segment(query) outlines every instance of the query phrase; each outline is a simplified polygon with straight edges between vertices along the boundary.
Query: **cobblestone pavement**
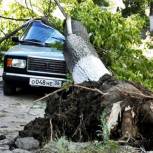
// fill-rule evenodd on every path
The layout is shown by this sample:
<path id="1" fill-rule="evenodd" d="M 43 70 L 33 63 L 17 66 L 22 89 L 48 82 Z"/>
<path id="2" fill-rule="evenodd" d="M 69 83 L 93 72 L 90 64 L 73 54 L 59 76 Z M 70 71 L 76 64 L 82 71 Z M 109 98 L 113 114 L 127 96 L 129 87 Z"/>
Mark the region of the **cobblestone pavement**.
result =
<path id="1" fill-rule="evenodd" d="M 31 89 L 24 90 L 18 91 L 16 95 L 12 96 L 5 96 L 3 95 L 2 86 L 2 81 L 0 81 L 0 135 L 5 135 L 8 139 L 12 139 L 17 135 L 19 130 L 22 130 L 25 124 L 37 117 L 43 117 L 44 114 L 45 104 L 44 102 L 40 102 L 34 103 L 33 101 L 43 96 L 44 95 L 40 93 Z"/>

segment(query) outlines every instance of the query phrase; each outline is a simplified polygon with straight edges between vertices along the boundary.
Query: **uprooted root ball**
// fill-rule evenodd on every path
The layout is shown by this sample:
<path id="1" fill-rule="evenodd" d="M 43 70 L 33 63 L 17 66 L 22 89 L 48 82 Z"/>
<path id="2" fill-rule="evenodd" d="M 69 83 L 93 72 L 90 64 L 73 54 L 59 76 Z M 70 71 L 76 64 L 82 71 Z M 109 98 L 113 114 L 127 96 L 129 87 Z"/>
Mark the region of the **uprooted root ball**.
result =
<path id="1" fill-rule="evenodd" d="M 49 97 L 47 103 L 46 112 L 46 116 L 51 119 L 53 137 L 59 137 L 65 135 L 69 138 L 74 141 L 85 141 L 97 139 L 101 139 L 103 137 L 102 135 L 101 120 L 105 121 L 101 117 L 105 111 L 106 117 L 105 115 L 108 126 L 108 130 L 110 131 L 110 137 L 114 139 L 123 140 L 129 140 L 129 142 L 138 140 L 146 140 L 148 134 L 143 129 L 143 124 L 147 129 L 146 122 L 147 122 L 151 128 L 153 120 L 153 114 L 151 110 L 153 103 L 153 94 L 149 91 L 142 87 L 126 81 L 118 81 L 108 75 L 106 75 L 97 82 L 84 82 L 83 84 L 70 86 L 69 89 L 62 90 Z M 150 132 L 148 136 L 153 137 L 153 133 Z"/>
<path id="2" fill-rule="evenodd" d="M 130 144 L 135 146 L 139 145 L 143 145 L 149 150 L 153 144 L 153 133 L 151 129 L 153 125 L 153 93 L 147 90 L 141 86 L 125 81 L 118 81 L 111 76 L 106 75 L 97 82 L 85 82 L 79 85 L 72 85 L 67 89 L 61 89 L 52 93 L 47 99 L 47 106 L 45 112 L 46 112 L 45 117 L 49 120 L 50 136 L 52 138 L 58 138 L 64 136 L 73 141 L 86 141 L 105 138 L 103 131 L 108 131 L 108 136 L 120 142 L 126 142 Z M 103 128 L 108 128 L 107 130 Z"/>

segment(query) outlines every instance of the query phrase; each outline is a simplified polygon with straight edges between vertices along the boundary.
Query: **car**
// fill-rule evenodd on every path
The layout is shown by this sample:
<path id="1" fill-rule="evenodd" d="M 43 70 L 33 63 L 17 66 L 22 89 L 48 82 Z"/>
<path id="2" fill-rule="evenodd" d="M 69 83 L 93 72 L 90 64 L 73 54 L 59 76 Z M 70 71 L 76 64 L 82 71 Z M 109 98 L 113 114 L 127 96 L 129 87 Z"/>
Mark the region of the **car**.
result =
<path id="1" fill-rule="evenodd" d="M 63 48 L 65 39 L 64 35 L 54 28 L 41 20 L 32 20 L 28 25 L 25 30 L 25 31 L 21 37 L 12 37 L 12 40 L 17 43 L 17 44 L 8 50 L 4 55 L 4 60 L 3 83 L 3 89 L 4 95 L 11 95 L 15 93 L 17 88 L 20 88 L 28 86 L 35 87 L 43 87 L 60 88 L 64 82 L 66 82 L 67 69 L 65 59 L 64 60 Z"/>

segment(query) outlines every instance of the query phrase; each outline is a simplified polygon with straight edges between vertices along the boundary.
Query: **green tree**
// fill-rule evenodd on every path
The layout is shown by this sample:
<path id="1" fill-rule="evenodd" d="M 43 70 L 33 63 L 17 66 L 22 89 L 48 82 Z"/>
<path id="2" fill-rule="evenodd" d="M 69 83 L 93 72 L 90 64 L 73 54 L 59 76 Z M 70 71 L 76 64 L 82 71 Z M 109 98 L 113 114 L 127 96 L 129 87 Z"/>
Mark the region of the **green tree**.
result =
<path id="1" fill-rule="evenodd" d="M 13 18 L 18 18 L 22 19 L 27 18 L 25 19 L 32 17 L 32 18 L 37 16 L 35 15 L 37 14 L 35 14 L 30 10 L 24 7 L 18 3 L 13 3 L 8 6 L 9 7 L 9 11 L 7 10 L 0 9 L 0 14 L 3 16 Z M 6 35 L 8 33 L 9 33 L 24 23 L 25 21 L 10 20 L 8 19 L 1 18 L 0 23 L 0 30 L 1 32 L 0 37 L 2 37 Z M 13 42 L 9 40 L 5 40 L 5 41 L 1 43 L 1 50 L 6 50 L 11 46 L 13 45 Z M 3 6 L 1 5 L 0 7 L 2 8 Z"/>
<path id="2" fill-rule="evenodd" d="M 133 14 L 137 14 L 137 13 L 144 16 L 145 15 L 145 11 L 148 6 L 149 6 L 150 2 L 150 0 L 123 0 L 123 2 L 125 5 L 125 9 L 122 10 L 123 17 L 124 15 L 126 17 L 132 15 Z"/>
<path id="3" fill-rule="evenodd" d="M 144 18 L 139 15 L 133 15 L 127 18 L 122 17 L 120 13 L 113 14 L 109 12 L 103 10 L 92 2 L 93 1 L 89 0 L 85 3 L 82 3 L 74 8 L 72 12 L 71 12 L 74 18 L 79 20 L 85 24 L 88 30 L 88 32 L 92 34 L 90 38 L 91 41 L 96 48 L 99 54 L 102 59 L 107 65 L 111 69 L 118 79 L 125 80 L 129 80 L 141 83 L 142 84 L 151 89 L 153 89 L 153 82 L 151 78 L 153 77 L 153 72 L 152 68 L 153 62 L 148 60 L 142 55 L 142 51 L 134 48 L 134 46 L 139 46 L 141 43 L 141 32 L 144 26 L 145 22 Z"/>

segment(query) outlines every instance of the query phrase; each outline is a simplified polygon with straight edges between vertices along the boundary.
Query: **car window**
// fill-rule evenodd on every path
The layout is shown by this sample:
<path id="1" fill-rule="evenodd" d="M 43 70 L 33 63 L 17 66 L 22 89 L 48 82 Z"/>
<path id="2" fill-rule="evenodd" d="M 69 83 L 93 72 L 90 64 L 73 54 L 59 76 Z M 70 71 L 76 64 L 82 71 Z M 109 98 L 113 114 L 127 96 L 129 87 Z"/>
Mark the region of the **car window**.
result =
<path id="1" fill-rule="evenodd" d="M 39 42 L 49 44 L 53 44 L 59 42 L 63 43 L 65 39 L 65 38 L 60 32 L 53 28 L 45 24 L 41 21 L 34 21 L 30 26 L 21 39 L 22 41 L 27 40 Z"/>

